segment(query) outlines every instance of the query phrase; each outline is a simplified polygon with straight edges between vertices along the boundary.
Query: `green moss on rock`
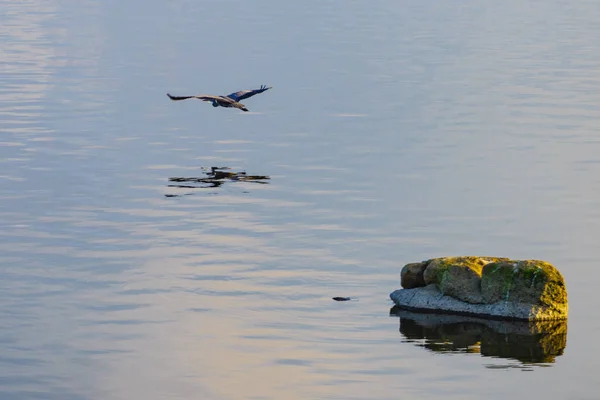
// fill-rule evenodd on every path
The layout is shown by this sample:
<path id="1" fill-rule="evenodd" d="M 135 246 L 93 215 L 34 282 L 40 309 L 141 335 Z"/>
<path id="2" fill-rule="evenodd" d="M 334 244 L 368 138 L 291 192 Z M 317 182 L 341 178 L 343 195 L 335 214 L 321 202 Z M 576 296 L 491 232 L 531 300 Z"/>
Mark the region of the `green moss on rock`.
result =
<path id="1" fill-rule="evenodd" d="M 483 268 L 481 286 L 482 296 L 487 303 L 494 303 L 500 301 L 507 301 L 530 304 L 547 308 L 551 308 L 560 313 L 566 312 L 567 302 L 567 294 L 564 279 L 558 270 L 550 264 L 544 261 L 534 260 L 524 261 L 502 261 L 488 264 Z"/>
<path id="2" fill-rule="evenodd" d="M 459 256 L 461 257 L 452 257 L 438 258 L 430 260 L 423 274 L 424 280 L 426 284 L 430 284 L 434 283 L 442 293 L 466 302 L 477 304 L 484 302 L 481 292 L 480 287 L 481 276 L 483 267 L 489 263 L 507 259 L 495 257 Z"/>

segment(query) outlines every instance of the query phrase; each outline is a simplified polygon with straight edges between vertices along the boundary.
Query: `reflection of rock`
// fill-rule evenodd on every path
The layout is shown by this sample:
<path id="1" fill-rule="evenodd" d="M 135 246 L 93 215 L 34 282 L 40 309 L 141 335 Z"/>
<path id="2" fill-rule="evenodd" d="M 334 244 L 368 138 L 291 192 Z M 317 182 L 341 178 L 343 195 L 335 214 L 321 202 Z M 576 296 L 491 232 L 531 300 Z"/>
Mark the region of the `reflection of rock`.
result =
<path id="1" fill-rule="evenodd" d="M 247 175 L 245 171 L 237 172 L 230 172 L 228 167 L 211 167 L 208 172 L 204 172 L 205 176 L 197 177 L 175 177 L 169 178 L 169 182 L 172 182 L 167 186 L 169 187 L 195 189 L 212 188 L 219 187 L 225 183 L 238 181 L 245 182 L 251 182 L 261 184 L 267 184 L 270 178 L 269 176 Z M 164 195 L 167 197 L 176 197 L 180 195 Z"/>
<path id="2" fill-rule="evenodd" d="M 546 321 L 503 321 L 453 315 L 413 313 L 394 306 L 389 314 L 400 317 L 400 331 L 410 342 L 417 342 L 421 346 L 435 352 L 449 352 L 480 353 L 482 356 L 515 359 L 525 363 L 553 363 L 556 357 L 562 355 L 566 346 L 567 328 L 566 320 Z"/>
<path id="3" fill-rule="evenodd" d="M 494 317 L 531 320 L 542 320 L 565 319 L 568 313 L 567 293 L 564 280 L 559 271 L 547 262 L 534 260 L 518 261 L 505 258 L 468 256 L 438 258 L 418 263 L 406 264 L 401 273 L 401 285 L 406 289 L 394 291 L 390 296 L 397 305 L 406 309 L 438 311 Z"/>

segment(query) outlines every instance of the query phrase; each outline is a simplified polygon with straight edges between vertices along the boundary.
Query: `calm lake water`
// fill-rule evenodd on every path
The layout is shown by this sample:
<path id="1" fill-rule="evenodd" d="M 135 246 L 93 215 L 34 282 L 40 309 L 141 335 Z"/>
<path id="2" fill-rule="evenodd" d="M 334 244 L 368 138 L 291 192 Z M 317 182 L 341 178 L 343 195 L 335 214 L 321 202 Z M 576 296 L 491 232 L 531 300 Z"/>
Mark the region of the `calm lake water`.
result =
<path id="1" fill-rule="evenodd" d="M 509 398 L 598 399 L 600 304 L 597 288 L 600 227 L 600 4 L 596 1 L 310 1 L 162 1 L 0 0 L 0 399 L 505 399 Z M 570 316 L 559 346 L 548 354 L 544 341 L 510 324 L 487 326 L 479 322 L 444 320 L 392 311 L 388 294 L 399 287 L 399 271 L 404 264 L 438 256 L 470 254 L 545 259 L 563 271 L 569 292 Z M 164 94 L 224 94 L 271 84 L 273 89 L 244 101 L 251 113 L 214 107 L 197 100 L 173 103 Z M 211 166 L 235 173 L 232 179 L 213 180 Z M 333 302 L 331 296 L 353 296 L 359 301 Z"/>

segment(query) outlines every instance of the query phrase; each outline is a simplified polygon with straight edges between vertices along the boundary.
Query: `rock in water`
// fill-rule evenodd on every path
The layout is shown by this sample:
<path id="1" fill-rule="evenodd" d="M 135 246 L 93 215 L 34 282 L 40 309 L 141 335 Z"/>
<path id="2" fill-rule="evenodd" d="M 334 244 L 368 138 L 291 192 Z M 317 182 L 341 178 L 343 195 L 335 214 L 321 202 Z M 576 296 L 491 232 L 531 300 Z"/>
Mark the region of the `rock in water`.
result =
<path id="1" fill-rule="evenodd" d="M 394 292 L 389 296 L 401 308 L 417 310 L 466 314 L 488 317 L 530 320 L 549 320 L 566 319 L 568 312 L 567 294 L 564 279 L 557 269 L 545 261 L 531 260 L 519 261 L 506 258 L 466 256 L 437 258 L 418 263 L 406 264 L 401 273 L 403 289 Z M 422 270 L 422 280 L 420 276 Z"/>

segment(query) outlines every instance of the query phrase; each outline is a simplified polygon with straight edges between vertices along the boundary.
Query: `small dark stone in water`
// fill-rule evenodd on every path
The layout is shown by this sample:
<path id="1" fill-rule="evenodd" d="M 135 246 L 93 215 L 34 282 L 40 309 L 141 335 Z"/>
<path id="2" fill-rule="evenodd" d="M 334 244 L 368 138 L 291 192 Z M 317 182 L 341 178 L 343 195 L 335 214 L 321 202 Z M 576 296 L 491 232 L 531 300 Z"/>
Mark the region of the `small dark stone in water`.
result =
<path id="1" fill-rule="evenodd" d="M 349 297 L 333 297 L 332 299 L 336 301 L 348 301 L 353 300 Z"/>

